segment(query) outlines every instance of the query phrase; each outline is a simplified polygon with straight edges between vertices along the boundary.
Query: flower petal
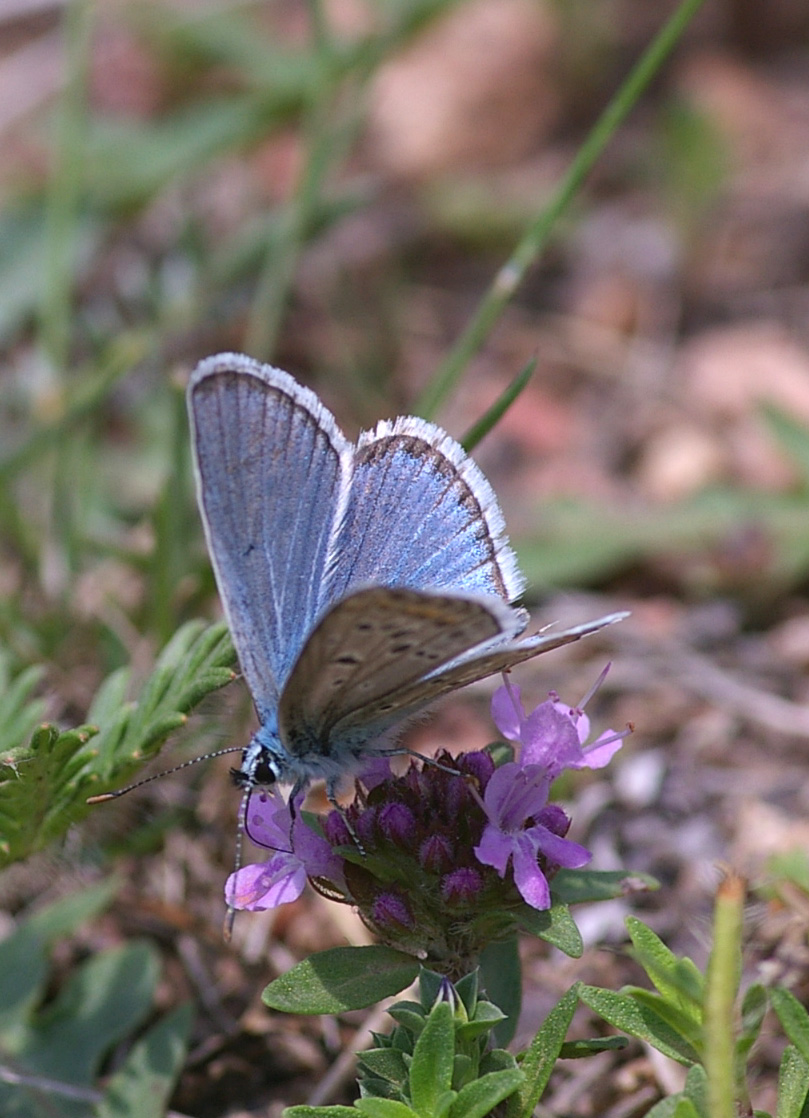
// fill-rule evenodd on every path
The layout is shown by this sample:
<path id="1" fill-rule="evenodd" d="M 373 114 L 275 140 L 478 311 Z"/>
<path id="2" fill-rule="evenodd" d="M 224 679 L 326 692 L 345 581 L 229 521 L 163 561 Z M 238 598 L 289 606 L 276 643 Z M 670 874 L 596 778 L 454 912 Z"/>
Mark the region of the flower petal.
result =
<path id="1" fill-rule="evenodd" d="M 543 764 L 554 777 L 574 761 L 580 759 L 582 754 L 581 746 L 576 728 L 570 716 L 557 709 L 560 705 L 548 700 L 541 704 L 524 720 L 522 736 L 523 749 L 521 757 L 521 764 Z"/>
<path id="2" fill-rule="evenodd" d="M 498 689 L 494 694 L 491 701 L 491 716 L 499 732 L 509 741 L 521 741 L 521 726 L 524 718 L 524 714 L 520 698 L 520 688 L 510 683 Z"/>
<path id="3" fill-rule="evenodd" d="M 480 842 L 474 849 L 475 856 L 481 864 L 493 867 L 498 873 L 500 877 L 504 877 L 514 845 L 511 837 L 504 835 L 496 826 L 489 824 L 484 829 Z"/>
<path id="4" fill-rule="evenodd" d="M 281 853 L 262 863 L 246 866 L 231 874 L 226 883 L 225 895 L 228 905 L 233 908 L 261 911 L 295 900 L 303 891 L 306 881 L 306 875 L 300 863 L 292 864 L 288 855 Z"/>
<path id="5" fill-rule="evenodd" d="M 526 834 L 530 835 L 537 849 L 545 856 L 548 861 L 566 868 L 578 868 L 588 863 L 592 857 L 592 853 L 579 844 L 559 836 L 540 824 L 529 828 Z"/>
<path id="6" fill-rule="evenodd" d="M 523 899 L 533 908 L 543 910 L 550 907 L 550 891 L 547 879 L 537 864 L 536 855 L 536 848 L 528 833 L 524 832 L 515 844 L 513 861 L 514 881 Z"/>

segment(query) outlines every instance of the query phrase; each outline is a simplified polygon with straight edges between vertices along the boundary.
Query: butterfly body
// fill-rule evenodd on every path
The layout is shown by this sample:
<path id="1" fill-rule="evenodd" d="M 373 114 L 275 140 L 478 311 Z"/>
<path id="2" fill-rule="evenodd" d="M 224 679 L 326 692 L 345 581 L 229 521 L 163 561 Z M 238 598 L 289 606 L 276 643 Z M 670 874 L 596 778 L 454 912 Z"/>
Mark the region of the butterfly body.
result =
<path id="1" fill-rule="evenodd" d="M 188 393 L 200 508 L 219 590 L 244 675 L 254 700 L 261 726 L 244 751 L 236 781 L 248 788 L 279 781 L 302 785 L 316 777 L 332 786 L 365 757 L 393 744 L 397 727 L 442 695 L 598 629 L 621 616 L 613 615 L 569 630 L 516 640 L 528 621 L 526 612 L 511 605 L 523 587 L 494 493 L 482 473 L 457 443 L 438 427 L 411 416 L 383 423 L 350 444 L 316 396 L 284 372 L 239 355 L 223 354 L 203 361 L 191 377 Z"/>

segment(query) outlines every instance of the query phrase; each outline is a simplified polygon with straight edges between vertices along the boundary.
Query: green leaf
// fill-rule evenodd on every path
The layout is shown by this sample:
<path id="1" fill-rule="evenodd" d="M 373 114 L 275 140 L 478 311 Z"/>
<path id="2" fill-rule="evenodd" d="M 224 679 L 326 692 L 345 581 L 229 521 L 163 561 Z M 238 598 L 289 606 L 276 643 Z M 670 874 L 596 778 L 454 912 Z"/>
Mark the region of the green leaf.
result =
<path id="1" fill-rule="evenodd" d="M 470 453 L 495 426 L 527 386 L 536 368 L 537 359 L 533 357 L 523 368 L 505 390 L 483 415 L 467 432 L 460 441 L 466 452 Z"/>
<path id="2" fill-rule="evenodd" d="M 480 971 L 476 969 L 455 982 L 455 990 L 462 1003 L 469 1018 L 474 1017 L 478 1000 L 480 983 Z"/>
<path id="3" fill-rule="evenodd" d="M 549 1013 L 524 1056 L 521 1067 L 525 1080 L 516 1097 L 510 1101 L 507 1110 L 508 1118 L 519 1118 L 533 1113 L 547 1085 L 558 1058 L 578 1001 L 579 987 L 575 984 Z"/>
<path id="4" fill-rule="evenodd" d="M 408 1066 L 401 1051 L 391 1047 L 368 1050 L 358 1055 L 358 1065 L 363 1078 L 370 1075 L 394 1085 L 400 1090 L 408 1080 Z"/>
<path id="5" fill-rule="evenodd" d="M 551 909 L 539 911 L 527 905 L 522 905 L 517 917 L 519 925 L 522 929 L 552 944 L 572 958 L 580 958 L 583 952 L 583 943 L 578 929 L 567 905 L 556 902 Z"/>
<path id="6" fill-rule="evenodd" d="M 120 881 L 113 877 L 106 880 L 71 893 L 40 910 L 26 915 L 24 928 L 47 943 L 51 943 L 72 933 L 84 923 L 92 919 L 107 907 L 120 888 Z"/>
<path id="7" fill-rule="evenodd" d="M 46 947 L 56 940 L 69 934 L 87 920 L 106 907 L 119 884 L 112 880 L 73 893 L 24 919 L 15 932 L 0 943 L 0 1039 L 8 1029 L 22 1025 L 41 998 L 47 977 L 48 964 Z M 6 1047 L 12 1043 L 6 1038 Z"/>
<path id="8" fill-rule="evenodd" d="M 687 1100 L 691 1102 L 699 1118 L 711 1118 L 709 1104 L 709 1088 L 708 1077 L 705 1068 L 698 1064 L 691 1067 L 687 1073 L 685 1086 L 683 1094 Z"/>
<path id="9" fill-rule="evenodd" d="M 520 1088 L 525 1078 L 522 1072 L 515 1068 L 490 1073 L 475 1081 L 468 1084 L 461 1089 L 449 1110 L 449 1118 L 484 1118 L 492 1112 L 493 1108 L 511 1096 Z"/>
<path id="10" fill-rule="evenodd" d="M 485 1000 L 481 1000 L 477 1004 L 474 1017 L 471 1021 L 458 1025 L 456 1020 L 456 1031 L 458 1038 L 465 1042 L 489 1034 L 504 1020 L 504 1016 L 499 1007 Z"/>
<path id="11" fill-rule="evenodd" d="M 639 885 L 643 890 L 657 890 L 660 884 L 649 875 L 631 871 L 562 870 L 558 871 L 551 882 L 551 893 L 554 901 L 568 904 L 589 903 L 617 898 L 638 890 Z"/>
<path id="12" fill-rule="evenodd" d="M 620 1036 L 591 1038 L 568 1042 L 563 1044 L 560 1054 L 560 1059 L 576 1059 L 589 1057 L 602 1051 L 620 1051 L 628 1045 L 628 1038 Z"/>
<path id="13" fill-rule="evenodd" d="M 704 989 L 704 979 L 695 964 L 688 958 L 675 956 L 652 930 L 637 918 L 628 916 L 626 923 L 634 948 L 634 955 L 665 1000 L 675 1006 L 692 1020 L 695 1025 L 701 1026 Z"/>
<path id="14" fill-rule="evenodd" d="M 356 1118 L 357 1111 L 369 1118 L 421 1118 L 409 1106 L 396 1100 L 364 1098 L 355 1102 L 355 1110 L 353 1118 Z"/>
<path id="15" fill-rule="evenodd" d="M 647 1112 L 645 1118 L 701 1118 L 691 1101 L 682 1092 L 661 1100 Z"/>
<path id="16" fill-rule="evenodd" d="M 414 1037 L 418 1037 L 423 1029 L 427 1017 L 421 1007 L 409 1002 L 398 1002 L 390 1007 L 388 1012 L 392 1019 L 411 1033 Z"/>
<path id="17" fill-rule="evenodd" d="M 0 1047 L 8 1048 L 10 1043 L 6 1034 L 16 1026 L 21 1025 L 42 996 L 47 978 L 47 958 L 42 939 L 23 926 L 0 943 L 0 1042 Z"/>
<path id="18" fill-rule="evenodd" d="M 277 1010 L 302 1014 L 338 1013 L 367 1007 L 406 988 L 415 980 L 419 970 L 418 962 L 411 957 L 384 946 L 337 948 L 314 954 L 268 985 L 261 996 L 265 1004 Z"/>
<path id="19" fill-rule="evenodd" d="M 744 1068 L 751 1049 L 758 1037 L 768 1005 L 768 997 L 766 988 L 762 984 L 755 983 L 748 988 L 743 998 L 741 1010 L 741 1025 L 736 1045 L 736 1062 L 738 1067 Z"/>
<path id="20" fill-rule="evenodd" d="M 611 1024 L 625 1032 L 649 1043 L 660 1052 L 685 1065 L 699 1063 L 699 1053 L 685 1040 L 651 1007 L 640 1004 L 631 996 L 588 986 L 581 986 L 579 995 L 582 1001 Z"/>
<path id="21" fill-rule="evenodd" d="M 162 1118 L 166 1111 L 166 1105 L 183 1068 L 192 1020 L 191 1006 L 181 1006 L 163 1018 L 134 1045 L 123 1064 L 110 1079 L 103 1100 L 96 1109 L 96 1118 Z"/>
<path id="22" fill-rule="evenodd" d="M 517 938 L 515 936 L 507 940 L 487 945 L 480 957 L 480 968 L 486 993 L 506 1018 L 494 1026 L 493 1032 L 497 1045 L 507 1046 L 514 1037 L 521 1008 L 522 1000 L 521 966 Z"/>
<path id="23" fill-rule="evenodd" d="M 151 1008 L 158 975 L 157 953 L 147 944 L 143 943 L 112 950 L 93 957 L 71 974 L 54 1003 L 19 1035 L 14 1054 L 29 1071 L 66 1083 L 91 1084 L 105 1052 L 143 1022 Z"/>
<path id="24" fill-rule="evenodd" d="M 809 1098 L 809 1064 L 794 1046 L 789 1045 L 784 1051 L 779 1070 L 778 1098 L 776 1118 L 804 1118 Z"/>
<path id="25" fill-rule="evenodd" d="M 644 988 L 631 986 L 625 986 L 620 993 L 630 997 L 651 1014 L 667 1024 L 702 1056 L 703 1050 L 703 1028 L 692 1020 L 690 1015 L 684 1012 L 676 1005 L 657 994 Z"/>
<path id="26" fill-rule="evenodd" d="M 429 1015 L 415 1047 L 410 1072 L 410 1095 L 414 1111 L 422 1118 L 430 1118 L 438 1112 L 440 1102 L 451 1089 L 455 1048 L 455 1033 L 452 1009 L 448 1002 L 439 1001 L 434 1006 Z"/>
<path id="27" fill-rule="evenodd" d="M 354 1108 L 340 1105 L 317 1107 L 305 1105 L 297 1105 L 283 1109 L 283 1118 L 357 1118 L 358 1110 Z"/>
<path id="28" fill-rule="evenodd" d="M 774 1010 L 787 1036 L 803 1059 L 809 1064 L 809 1015 L 806 1009 L 789 991 L 782 987 L 773 987 L 770 991 L 770 999 Z"/>

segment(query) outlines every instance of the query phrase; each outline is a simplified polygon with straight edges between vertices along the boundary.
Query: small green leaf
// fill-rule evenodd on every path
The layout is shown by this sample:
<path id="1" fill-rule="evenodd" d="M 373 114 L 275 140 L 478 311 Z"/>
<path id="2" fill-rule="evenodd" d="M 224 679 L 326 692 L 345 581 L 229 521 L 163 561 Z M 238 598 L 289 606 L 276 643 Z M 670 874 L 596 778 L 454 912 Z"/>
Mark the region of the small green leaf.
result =
<path id="1" fill-rule="evenodd" d="M 384 1080 L 401 1088 L 407 1082 L 408 1068 L 401 1051 L 393 1048 L 376 1048 L 361 1053 L 358 1057 L 358 1064 L 364 1076 L 372 1073 L 376 1078 Z"/>
<path id="2" fill-rule="evenodd" d="M 629 995 L 589 986 L 581 986 L 579 995 L 582 1001 L 615 1027 L 650 1044 L 662 1053 L 687 1066 L 699 1062 L 699 1053 L 650 1007 L 641 1005 Z"/>
<path id="3" fill-rule="evenodd" d="M 770 999 L 774 1010 L 787 1036 L 804 1060 L 809 1064 L 809 1015 L 806 1009 L 789 991 L 782 987 L 773 987 L 770 991 Z"/>
<path id="4" fill-rule="evenodd" d="M 809 487 L 809 427 L 784 410 L 770 403 L 765 403 L 760 408 L 760 413 L 783 450 L 787 453 L 802 475 L 804 487 Z"/>
<path id="5" fill-rule="evenodd" d="M 520 927 L 526 931 L 552 944 L 572 958 L 580 958 L 583 952 L 583 943 L 578 929 L 567 905 L 556 902 L 551 909 L 539 911 L 527 905 L 522 905 L 517 917 Z"/>
<path id="6" fill-rule="evenodd" d="M 462 1002 L 467 1014 L 470 1018 L 474 1016 L 479 994 L 480 980 L 480 971 L 475 969 L 455 983 L 455 991 Z"/>
<path id="7" fill-rule="evenodd" d="M 560 1052 L 560 1059 L 576 1059 L 589 1057 L 602 1051 L 618 1051 L 626 1047 L 629 1043 L 628 1038 L 620 1036 L 603 1037 L 583 1039 L 564 1043 Z"/>
<path id="8" fill-rule="evenodd" d="M 784 1050 L 779 1071 L 778 1098 L 776 1118 L 803 1118 L 809 1097 L 809 1064 L 797 1050 L 791 1045 Z"/>
<path id="9" fill-rule="evenodd" d="M 644 988 L 627 986 L 622 989 L 622 994 L 633 998 L 637 1004 L 665 1022 L 691 1045 L 695 1051 L 702 1053 L 703 1031 L 701 1025 L 693 1020 L 691 1016 L 661 996 Z"/>
<path id="10" fill-rule="evenodd" d="M 458 1038 L 467 1041 L 487 1034 L 495 1030 L 497 1026 L 505 1020 L 504 1015 L 497 1006 L 490 1002 L 481 1000 L 476 1007 L 474 1019 L 460 1025 L 456 1024 L 456 1031 Z"/>
<path id="11" fill-rule="evenodd" d="M 356 1102 L 353 1118 L 356 1118 L 356 1111 L 369 1118 L 420 1118 L 415 1111 L 405 1104 L 395 1100 L 364 1098 Z"/>
<path id="12" fill-rule="evenodd" d="M 305 1105 L 295 1105 L 284 1109 L 282 1118 L 357 1118 L 358 1110 L 354 1108 L 340 1105 L 318 1107 Z"/>
<path id="13" fill-rule="evenodd" d="M 486 1118 L 497 1105 L 514 1094 L 524 1082 L 525 1077 L 522 1071 L 515 1068 L 490 1073 L 463 1087 L 458 1094 L 449 1111 L 449 1118 Z"/>
<path id="14" fill-rule="evenodd" d="M 768 1005 L 768 997 L 766 987 L 756 982 L 748 988 L 743 998 L 741 1010 L 741 1026 L 736 1045 L 736 1060 L 739 1067 L 744 1067 L 751 1049 L 758 1037 Z"/>
<path id="15" fill-rule="evenodd" d="M 533 1113 L 546 1087 L 559 1055 L 577 1004 L 579 988 L 577 983 L 570 989 L 550 1012 L 536 1035 L 524 1057 L 521 1067 L 525 1080 L 516 1097 L 510 1100 L 507 1110 L 508 1118 L 515 1118 Z"/>
<path id="16" fill-rule="evenodd" d="M 0 1042 L 8 1030 L 26 1021 L 30 1011 L 38 1002 L 43 992 L 47 977 L 47 959 L 42 938 L 32 934 L 29 928 L 22 926 L 0 944 Z M 4 1041 L 0 1046 L 9 1047 L 8 1042 Z"/>
<path id="17" fill-rule="evenodd" d="M 645 1118 L 701 1118 L 691 1101 L 683 1093 L 679 1093 L 661 1100 L 647 1112 Z"/>
<path id="18" fill-rule="evenodd" d="M 268 985 L 262 995 L 263 1002 L 273 1009 L 302 1014 L 342 1013 L 349 1010 L 365 1008 L 404 989 L 415 980 L 419 969 L 418 962 L 411 957 L 384 946 L 337 948 L 314 954 Z"/>
<path id="19" fill-rule="evenodd" d="M 636 917 L 628 916 L 625 922 L 634 947 L 634 955 L 664 999 L 676 1006 L 696 1024 L 701 1026 L 704 989 L 704 980 L 698 969 L 689 958 L 675 956 L 652 930 Z"/>
<path id="20" fill-rule="evenodd" d="M 709 1089 L 708 1076 L 704 1067 L 697 1063 L 688 1070 L 683 1096 L 691 1102 L 699 1118 L 711 1118 L 709 1104 Z"/>
<path id="21" fill-rule="evenodd" d="M 415 1047 L 410 1073 L 410 1094 L 414 1111 L 422 1118 L 431 1118 L 436 1113 L 439 1103 L 451 1088 L 455 1050 L 454 1020 L 451 1006 L 446 1002 L 437 1002 L 431 1011 Z"/>
<path id="22" fill-rule="evenodd" d="M 398 1002 L 387 1011 L 393 1020 L 406 1029 L 416 1038 L 420 1035 L 426 1020 L 426 1016 L 420 1006 L 414 1007 L 414 1003 Z"/>
<path id="23" fill-rule="evenodd" d="M 71 893 L 38 911 L 26 916 L 25 927 L 31 933 L 48 943 L 69 935 L 87 921 L 93 918 L 108 906 L 120 888 L 120 881 L 114 877 Z"/>

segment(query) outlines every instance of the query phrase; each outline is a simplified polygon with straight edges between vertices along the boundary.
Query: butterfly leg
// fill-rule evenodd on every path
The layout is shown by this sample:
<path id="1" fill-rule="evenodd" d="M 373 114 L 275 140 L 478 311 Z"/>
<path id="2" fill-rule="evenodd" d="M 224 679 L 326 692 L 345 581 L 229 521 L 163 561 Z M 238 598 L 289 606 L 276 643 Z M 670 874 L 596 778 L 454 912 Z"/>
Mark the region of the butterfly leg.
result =
<path id="1" fill-rule="evenodd" d="M 340 777 L 332 777 L 327 780 L 326 785 L 326 792 L 328 801 L 332 807 L 340 814 L 345 824 L 350 836 L 357 848 L 360 854 L 364 857 L 366 852 L 347 813 L 336 797 L 337 789 Z"/>

